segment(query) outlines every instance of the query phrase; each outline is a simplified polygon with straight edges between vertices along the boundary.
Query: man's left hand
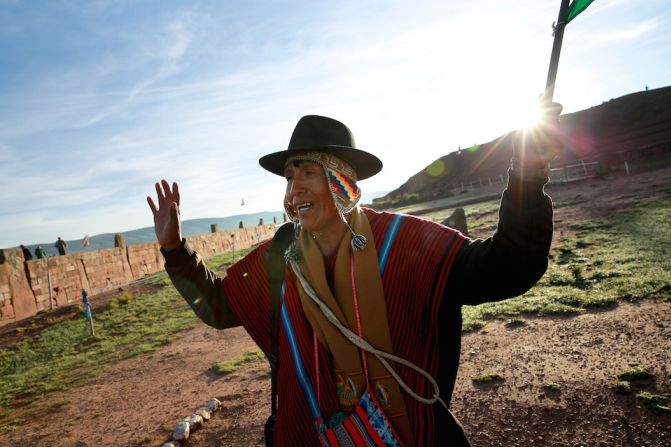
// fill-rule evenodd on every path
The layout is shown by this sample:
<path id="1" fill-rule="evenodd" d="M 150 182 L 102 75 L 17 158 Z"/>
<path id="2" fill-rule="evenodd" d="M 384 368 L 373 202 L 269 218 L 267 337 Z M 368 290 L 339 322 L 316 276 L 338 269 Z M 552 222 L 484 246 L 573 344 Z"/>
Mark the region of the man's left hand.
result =
<path id="1" fill-rule="evenodd" d="M 514 146 L 512 165 L 512 170 L 528 178 L 547 177 L 549 170 L 549 164 L 559 153 L 563 146 L 559 123 L 559 116 L 563 106 L 558 103 L 541 102 L 541 120 L 533 127 L 518 131 L 513 142 Z"/>

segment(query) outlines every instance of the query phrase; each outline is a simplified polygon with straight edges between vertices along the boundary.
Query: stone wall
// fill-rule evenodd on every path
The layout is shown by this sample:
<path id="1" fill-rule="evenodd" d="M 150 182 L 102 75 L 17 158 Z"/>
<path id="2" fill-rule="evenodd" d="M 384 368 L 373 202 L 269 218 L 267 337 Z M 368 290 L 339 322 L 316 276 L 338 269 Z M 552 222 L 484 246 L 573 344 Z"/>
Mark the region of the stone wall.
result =
<path id="1" fill-rule="evenodd" d="M 7 319 L 13 320 L 27 317 L 37 312 L 36 303 L 28 281 L 23 255 L 19 247 L 0 251 L 0 325 Z"/>
<path id="2" fill-rule="evenodd" d="M 0 325 L 25 318 L 50 307 L 49 296 L 48 274 L 51 273 L 53 308 L 81 300 L 81 289 L 87 289 L 92 297 L 103 291 L 122 286 L 163 269 L 163 258 L 157 243 L 147 243 L 85 252 L 77 252 L 66 255 L 25 261 L 20 248 L 0 249 Z M 269 238 L 274 234 L 276 228 L 273 224 L 212 233 L 187 238 L 191 246 L 205 258 L 228 251 L 245 249 Z"/>

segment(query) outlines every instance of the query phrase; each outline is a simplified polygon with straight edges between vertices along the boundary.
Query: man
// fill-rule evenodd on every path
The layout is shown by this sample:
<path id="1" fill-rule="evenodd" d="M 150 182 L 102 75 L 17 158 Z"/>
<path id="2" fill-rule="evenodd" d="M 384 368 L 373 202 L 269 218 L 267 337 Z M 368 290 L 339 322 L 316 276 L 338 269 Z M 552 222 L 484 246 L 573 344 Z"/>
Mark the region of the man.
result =
<path id="1" fill-rule="evenodd" d="M 32 260 L 32 255 L 28 249 L 22 244 L 21 243 L 20 247 L 22 250 L 25 261 Z"/>
<path id="2" fill-rule="evenodd" d="M 54 246 L 57 248 L 59 255 L 66 255 L 66 253 L 68 245 L 66 241 L 62 240 L 60 236 L 59 236 Z"/>
<path id="3" fill-rule="evenodd" d="M 38 259 L 42 259 L 47 257 L 46 251 L 40 246 L 37 246 L 35 250 L 36 258 Z"/>
<path id="4" fill-rule="evenodd" d="M 356 182 L 375 175 L 383 167 L 378 157 L 356 148 L 351 132 L 344 124 L 326 117 L 306 116 L 298 122 L 287 149 L 260 158 L 261 167 L 288 180 L 284 206 L 296 228 L 296 237 L 287 251 L 282 292 L 282 321 L 279 331 L 278 404 L 274 440 L 274 446 L 337 444 L 343 436 L 356 445 L 363 444 L 348 429 L 363 407 L 382 418 L 367 425 L 375 428 L 373 445 L 455 446 L 470 445 L 460 424 L 447 409 L 455 382 L 460 352 L 461 306 L 509 298 L 523 293 L 536 283 L 546 269 L 552 234 L 552 205 L 542 186 L 547 182 L 548 164 L 559 148 L 556 139 L 519 139 L 530 147 L 518 146 L 512 165 L 507 189 L 502 196 L 498 230 L 487 240 L 471 240 L 453 229 L 415 217 L 376 212 L 356 206 L 361 194 Z M 156 184 L 158 206 L 148 197 L 158 239 L 166 260 L 166 269 L 177 289 L 205 323 L 220 329 L 242 324 L 267 356 L 271 350 L 269 280 L 266 268 L 270 243 L 264 243 L 228 269 L 225 279 L 216 277 L 181 237 L 178 184 L 162 181 Z M 546 143 L 548 150 L 541 150 L 539 143 Z"/>

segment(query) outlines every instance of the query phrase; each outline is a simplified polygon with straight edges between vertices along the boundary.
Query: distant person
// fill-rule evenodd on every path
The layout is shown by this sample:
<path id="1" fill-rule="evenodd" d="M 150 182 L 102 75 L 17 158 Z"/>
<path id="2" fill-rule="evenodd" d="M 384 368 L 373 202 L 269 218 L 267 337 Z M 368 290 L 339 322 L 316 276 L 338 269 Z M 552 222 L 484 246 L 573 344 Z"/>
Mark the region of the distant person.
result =
<path id="1" fill-rule="evenodd" d="M 59 235 L 58 239 L 54 245 L 57 248 L 59 255 L 66 255 L 68 245 L 66 241 L 64 241 Z"/>
<path id="2" fill-rule="evenodd" d="M 35 254 L 37 259 L 42 259 L 47 257 L 47 255 L 45 251 L 42 247 L 38 245 L 35 250 Z"/>
<path id="3" fill-rule="evenodd" d="M 266 444 L 275 446 L 364 445 L 444 446 L 461 447 L 470 445 L 459 422 L 448 409 L 458 370 L 463 307 L 522 295 L 539 280 L 547 268 L 553 228 L 551 199 L 542 190 L 548 181 L 549 163 L 562 147 L 554 129 L 561 106 L 554 106 L 547 122 L 535 129 L 535 134 L 518 133 L 507 186 L 502 195 L 498 227 L 492 238 L 471 240 L 454 229 L 413 216 L 381 212 L 357 206 L 362 194 L 357 182 L 380 172 L 383 163 L 374 155 L 356 148 L 351 131 L 340 121 L 313 115 L 300 118 L 287 148 L 260 158 L 261 167 L 286 179 L 284 206 L 293 223 L 281 228 L 277 242 L 288 236 L 279 254 L 267 240 L 229 268 L 223 278 L 213 274 L 181 235 L 179 185 L 163 180 L 155 185 L 159 205 L 148 198 L 167 273 L 182 296 L 205 323 L 219 329 L 242 325 L 270 360 L 279 354 L 276 372 L 276 410 L 265 426 Z M 416 156 L 411 146 L 402 154 L 408 160 Z"/>
<path id="4" fill-rule="evenodd" d="M 28 249 L 22 244 L 21 243 L 20 247 L 22 250 L 24 257 L 26 261 L 31 260 L 32 260 L 32 255 Z"/>

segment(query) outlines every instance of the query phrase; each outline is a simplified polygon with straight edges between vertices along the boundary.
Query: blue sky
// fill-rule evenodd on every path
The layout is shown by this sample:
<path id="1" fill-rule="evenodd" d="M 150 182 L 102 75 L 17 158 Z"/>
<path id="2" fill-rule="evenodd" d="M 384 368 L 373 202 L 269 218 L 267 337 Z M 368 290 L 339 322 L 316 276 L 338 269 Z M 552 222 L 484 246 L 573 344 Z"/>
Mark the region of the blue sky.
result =
<path id="1" fill-rule="evenodd" d="M 125 230 L 153 225 L 145 199 L 160 178 L 181 183 L 183 219 L 220 216 L 281 209 L 284 180 L 259 168 L 258 157 L 286 147 L 295 124 L 303 114 L 322 114 L 341 120 L 352 129 L 359 147 L 379 155 L 385 166 L 381 174 L 360 184 L 364 192 L 391 190 L 437 158 L 460 147 L 485 142 L 513 128 L 524 125 L 545 82 L 552 43 L 551 25 L 557 16 L 560 0 L 476 1 L 176 1 L 42 1 L 0 0 L 0 248 Z M 628 93 L 671 84 L 671 6 L 667 0 L 597 0 L 566 28 L 555 97 L 569 113 Z"/>

